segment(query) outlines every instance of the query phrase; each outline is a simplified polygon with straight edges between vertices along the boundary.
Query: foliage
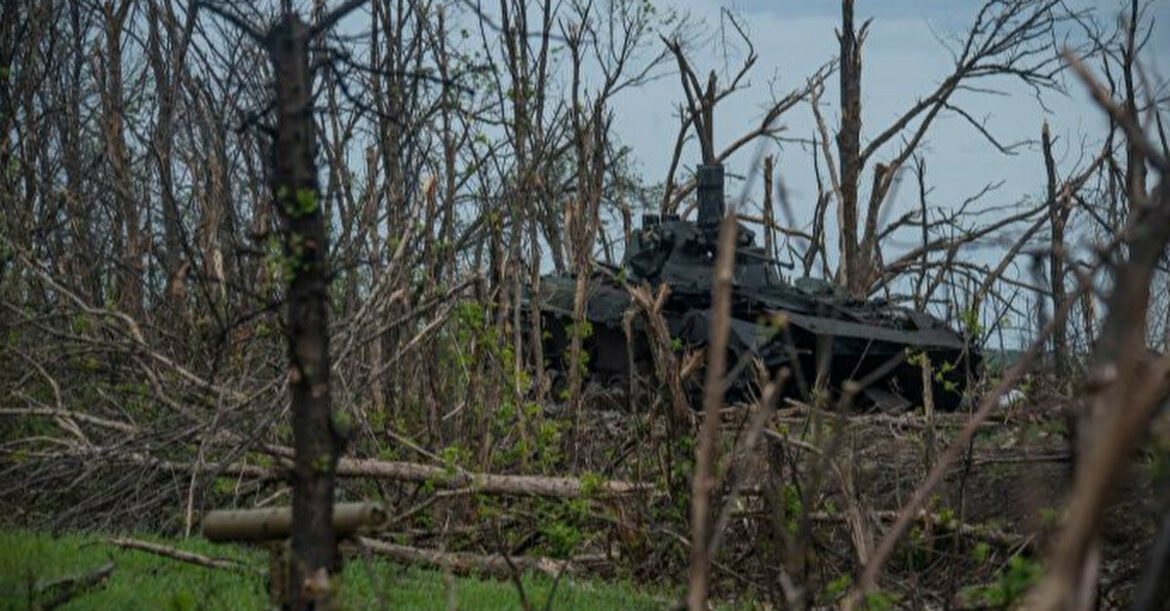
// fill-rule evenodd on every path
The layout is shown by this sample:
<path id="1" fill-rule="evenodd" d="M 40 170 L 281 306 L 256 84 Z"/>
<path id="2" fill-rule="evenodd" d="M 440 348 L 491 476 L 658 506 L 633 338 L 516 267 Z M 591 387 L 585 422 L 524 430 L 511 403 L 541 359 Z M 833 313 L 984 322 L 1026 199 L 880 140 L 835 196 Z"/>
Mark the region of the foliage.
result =
<path id="1" fill-rule="evenodd" d="M 695 451 L 693 423 L 664 422 L 660 387 L 635 381 L 617 419 L 588 408 L 560 414 L 517 310 L 525 281 L 552 267 L 589 273 L 591 255 L 621 248 L 615 219 L 641 211 L 687 213 L 695 149 L 685 95 L 657 101 L 681 120 L 669 177 L 646 177 L 619 133 L 622 104 L 660 76 L 676 39 L 680 60 L 715 32 L 644 0 L 553 3 L 545 16 L 538 3 L 506 0 L 495 24 L 472 3 L 376 2 L 379 27 L 328 37 L 314 53 L 314 157 L 321 162 L 319 190 L 288 184 L 263 187 L 275 157 L 267 147 L 273 75 L 246 37 L 237 52 L 220 52 L 228 22 L 204 11 L 175 11 L 166 3 L 120 0 L 103 3 L 12 3 L 0 28 L 0 115 L 10 136 L 0 142 L 0 395 L 9 399 L 1 426 L 0 511 L 27 525 L 183 532 L 201 509 L 277 502 L 288 490 L 272 445 L 289 446 L 287 334 L 298 322 L 282 292 L 317 252 L 328 266 L 335 432 L 349 439 L 353 457 L 425 462 L 444 471 L 421 485 L 345 479 L 339 498 L 379 498 L 396 510 L 418 509 L 397 530 L 403 543 L 478 552 L 501 544 L 556 557 L 605 554 L 620 576 L 682 582 Z M 1018 271 L 993 272 L 978 247 L 1020 241 L 1004 263 L 1034 247 L 1020 228 L 1049 210 L 987 207 L 976 196 L 948 211 L 923 174 L 935 118 L 965 119 L 999 148 L 968 102 L 988 90 L 974 81 L 1014 76 L 1040 92 L 1061 82 L 1056 41 L 1066 19 L 1061 3 L 989 2 L 976 13 L 951 75 L 939 75 L 886 130 L 859 98 L 861 54 L 838 53 L 837 66 L 792 79 L 797 89 L 773 99 L 758 130 L 719 134 L 730 175 L 744 184 L 744 223 L 780 226 L 768 211 L 755 222 L 754 168 L 738 165 L 752 141 L 780 145 L 788 108 L 809 105 L 820 124 L 826 78 L 841 76 L 840 125 L 817 125 L 811 145 L 820 190 L 776 237 L 774 253 L 805 253 L 796 273 L 837 275 L 853 293 L 948 310 L 972 339 L 1036 332 L 1026 294 L 1047 298 L 1044 281 L 1020 286 Z M 742 580 L 774 584 L 783 568 L 808 595 L 839 596 L 854 575 L 832 461 L 852 462 L 861 514 L 895 509 L 911 484 L 902 470 L 873 474 L 873 457 L 842 441 L 852 424 L 811 425 L 784 402 L 791 428 L 761 442 L 767 468 L 749 469 L 721 554 L 738 573 L 716 589 L 743 591 Z M 48 577 L 114 553 L 120 564 L 110 588 L 85 600 L 109 608 L 258 607 L 256 583 L 107 548 L 89 534 L 63 538 L 5 533 L 0 587 L 18 592 L 28 569 Z M 460 470 L 506 474 L 577 476 L 583 499 L 505 498 L 445 489 L 445 478 Z M 760 84 L 748 32 L 730 10 L 719 12 L 718 44 L 725 54 L 709 85 L 717 99 Z M 1094 182 L 1118 183 L 1126 161 L 1107 151 L 1084 185 L 1058 185 L 1107 235 L 1144 198 L 1092 192 Z M 969 555 L 932 553 L 948 542 L 923 525 L 886 571 L 917 570 L 925 553 L 930 563 L 990 564 L 996 551 L 976 544 Z M 435 574 L 378 566 L 397 606 L 440 605 L 442 586 Z M 1008 601 L 1033 577 L 1028 561 L 1014 559 L 979 596 Z M 468 605 L 517 606 L 511 586 L 463 579 Z M 918 159 L 922 210 L 896 218 L 898 186 Z M 656 493 L 615 502 L 599 493 L 608 478 L 651 483 Z M 312 244 L 288 227 L 322 214 L 328 243 Z M 575 363 L 565 354 L 542 354 L 574 374 L 601 368 L 584 349 Z M 728 448 L 719 458 L 719 496 L 743 464 Z M 955 363 L 934 362 L 935 388 L 954 391 Z M 895 454 L 906 431 L 892 424 L 874 443 Z M 996 373 L 1023 353 L 1003 348 L 983 355 Z M 1151 475 L 1170 473 L 1170 451 L 1148 455 Z M 345 580 L 354 597 L 369 586 L 356 562 Z M 586 322 L 552 330 L 583 341 L 596 331 Z M 187 541 L 183 546 L 261 561 L 254 554 Z M 878 593 L 864 603 L 872 609 L 904 603 L 897 594 Z M 1059 435 L 1039 427 L 1014 441 L 1027 446 Z M 525 578 L 537 607 L 551 583 Z M 588 583 L 563 585 L 570 608 L 595 604 L 571 598 Z M 620 587 L 597 607 L 631 607 Z M 896 500 L 868 497 L 874 482 L 897 491 Z M 812 400 L 813 412 L 836 402 L 821 386 Z M 1095 314 L 1089 311 L 1080 342 L 1091 346 Z M 975 477 L 1012 466 L 966 464 Z M 941 527 L 959 526 L 955 512 L 941 508 Z M 1034 398 L 1039 382 L 1027 377 L 1017 390 Z M 760 473 L 780 477 L 761 499 Z M 243 7 L 236 13 L 244 23 L 268 10 Z M 1093 268 L 1069 266 L 1103 290 Z M 787 329 L 784 316 L 768 316 L 771 333 Z M 1065 245 L 1082 242 L 1073 216 Z M 724 126 L 722 105 L 705 114 Z M 1093 59 L 1138 56 L 1123 49 Z M 748 56 L 739 74 L 728 59 Z M 1132 108 L 1159 108 L 1132 98 Z"/>

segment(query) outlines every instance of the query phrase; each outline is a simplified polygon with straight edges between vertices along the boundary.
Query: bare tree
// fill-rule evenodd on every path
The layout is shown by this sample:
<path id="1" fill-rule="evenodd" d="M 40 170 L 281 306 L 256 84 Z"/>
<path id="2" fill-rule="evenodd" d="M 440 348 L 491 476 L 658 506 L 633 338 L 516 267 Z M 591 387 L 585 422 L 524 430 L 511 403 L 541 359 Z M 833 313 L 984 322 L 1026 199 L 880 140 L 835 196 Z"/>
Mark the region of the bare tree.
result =
<path id="1" fill-rule="evenodd" d="M 822 150 L 837 210 L 840 254 L 839 280 L 853 296 L 868 296 L 885 269 L 879 237 L 887 234 L 887 228 L 879 227 L 879 220 L 904 166 L 911 159 L 937 119 L 948 112 L 965 121 L 995 149 L 1008 155 L 1016 145 L 1001 143 L 983 123 L 953 101 L 956 92 L 982 87 L 975 84 L 998 78 L 1015 79 L 1038 91 L 1056 87 L 1055 76 L 1060 68 L 1055 45 L 1058 1 L 1036 2 L 1009 0 L 989 0 L 979 8 L 974 22 L 951 52 L 955 67 L 934 90 L 919 98 L 911 107 L 861 146 L 862 116 L 862 55 L 869 22 L 855 26 L 853 0 L 842 0 L 842 26 L 838 33 L 841 122 L 836 134 L 837 158 L 830 158 L 827 147 Z M 862 194 L 863 172 L 870 163 L 874 164 L 868 194 Z M 887 161 L 877 161 L 877 156 L 898 141 Z M 825 144 L 830 140 L 821 120 L 821 139 Z M 819 214 L 824 214 L 828 208 L 818 208 Z"/>

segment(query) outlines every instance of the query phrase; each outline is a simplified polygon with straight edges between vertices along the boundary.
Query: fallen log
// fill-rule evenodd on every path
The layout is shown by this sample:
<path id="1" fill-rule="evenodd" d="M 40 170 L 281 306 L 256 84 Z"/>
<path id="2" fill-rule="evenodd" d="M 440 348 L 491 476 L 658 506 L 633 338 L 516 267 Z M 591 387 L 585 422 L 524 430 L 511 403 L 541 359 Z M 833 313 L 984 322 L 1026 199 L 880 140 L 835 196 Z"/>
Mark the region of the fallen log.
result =
<path id="1" fill-rule="evenodd" d="M 513 556 L 506 558 L 500 554 L 485 555 L 466 552 L 447 552 L 400 545 L 377 539 L 359 537 L 357 543 L 374 553 L 404 564 L 412 564 L 447 570 L 457 575 L 479 574 L 500 578 L 509 578 L 514 570 L 521 571 L 534 570 L 555 578 L 562 573 L 577 574 L 583 569 L 576 562 L 533 556 Z"/>
<path id="2" fill-rule="evenodd" d="M 469 472 L 459 469 L 452 470 L 447 468 L 415 463 L 369 459 L 341 458 L 336 471 L 337 477 L 384 479 L 417 483 L 430 483 L 441 488 L 465 488 L 474 493 L 563 498 L 578 498 L 584 496 L 611 497 L 653 491 L 653 484 L 628 482 L 617 480 L 606 480 L 593 483 L 584 481 L 580 478 L 559 476 L 508 475 Z M 267 450 L 287 460 L 293 455 L 291 449 L 270 446 Z"/>
<path id="3" fill-rule="evenodd" d="M 441 467 L 412 463 L 383 461 L 367 459 L 342 459 L 336 474 L 341 477 L 363 477 L 423 483 L 431 482 L 446 488 L 467 488 L 476 493 L 575 498 L 590 494 L 600 496 L 620 496 L 653 489 L 653 485 L 612 480 L 602 481 L 591 487 L 578 478 L 474 473 L 463 471 L 450 471 Z"/>
<path id="4" fill-rule="evenodd" d="M 262 542 L 284 539 L 290 536 L 292 529 L 292 511 L 290 507 L 246 510 L 220 510 L 209 512 L 203 520 L 203 536 L 212 542 Z M 386 514 L 381 505 L 373 503 L 339 503 L 334 506 L 332 523 L 336 536 L 341 539 L 351 536 L 360 529 L 373 527 L 386 522 Z"/>
<path id="5" fill-rule="evenodd" d="M 141 453 L 131 453 L 123 456 L 117 456 L 115 460 L 123 459 L 134 464 L 154 467 L 164 470 L 185 473 L 214 474 L 219 476 L 236 478 L 243 477 L 265 480 L 274 480 L 283 479 L 284 475 L 283 470 L 270 468 L 258 465 L 234 463 L 218 464 L 213 462 L 185 463 L 158 459 Z"/>
<path id="6" fill-rule="evenodd" d="M 616 480 L 601 480 L 594 483 L 576 477 L 556 476 L 512 475 L 470 472 L 463 470 L 408 462 L 367 459 L 341 458 L 335 473 L 337 477 L 379 479 L 418 483 L 428 483 L 440 488 L 465 489 L 470 493 L 561 498 L 579 498 L 585 496 L 614 497 L 655 491 L 654 484 Z M 166 461 L 135 453 L 119 457 L 130 462 L 181 472 L 213 473 L 221 476 L 254 478 L 264 480 L 282 480 L 291 466 L 292 449 L 270 445 L 265 451 L 277 457 L 280 462 L 279 467 L 268 467 L 251 464 L 232 463 L 222 464 L 211 463 L 197 464 Z"/>

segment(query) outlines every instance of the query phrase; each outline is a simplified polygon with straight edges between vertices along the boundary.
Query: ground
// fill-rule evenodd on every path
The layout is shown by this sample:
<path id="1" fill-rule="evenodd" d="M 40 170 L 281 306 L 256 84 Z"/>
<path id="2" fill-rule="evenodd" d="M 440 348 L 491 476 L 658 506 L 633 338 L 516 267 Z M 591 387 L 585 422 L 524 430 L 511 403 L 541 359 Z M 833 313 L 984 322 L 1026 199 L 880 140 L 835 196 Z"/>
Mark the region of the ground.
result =
<path id="1" fill-rule="evenodd" d="M 738 608 L 775 608 L 775 566 L 796 567 L 813 606 L 837 605 L 857 570 L 856 547 L 846 516 L 850 504 L 842 487 L 847 475 L 874 542 L 881 539 L 894 514 L 910 498 L 924 474 L 966 421 L 966 414 L 939 414 L 930 425 L 923 415 L 852 414 L 844 420 L 789 405 L 773 421 L 755 469 L 748 474 L 713 576 L 718 604 Z M 1073 474 L 1067 398 L 1005 406 L 980 429 L 963 460 L 954 464 L 929 504 L 933 522 L 920 521 L 899 548 L 880 584 L 894 603 L 910 608 L 1010 608 L 1038 577 Z M 262 608 L 265 598 L 264 553 L 247 547 L 211 544 L 198 538 L 164 541 L 179 548 L 240 560 L 257 572 L 250 575 L 211 570 L 108 545 L 105 533 L 71 533 L 57 536 L 12 525 L 0 531 L 0 609 L 29 609 L 29 591 L 39 583 L 92 570 L 112 557 L 116 568 L 108 583 L 65 607 L 81 609 L 217 609 Z M 511 498 L 496 509 L 562 519 L 583 529 L 580 553 L 613 554 L 601 573 L 565 579 L 556 589 L 553 609 L 661 609 L 678 600 L 685 583 L 685 546 L 669 532 L 685 533 L 685 526 L 662 528 L 663 500 L 644 507 L 621 505 L 622 527 L 606 535 L 616 520 L 572 522 L 555 504 Z M 1105 519 L 1102 608 L 1124 608 L 1140 573 L 1159 516 L 1155 483 L 1170 475 L 1170 451 L 1149 444 L 1136 457 Z M 446 609 L 451 594 L 458 609 L 521 609 L 518 590 L 508 581 L 456 578 L 450 589 L 442 573 L 375 561 L 373 578 L 362 561 L 353 559 L 346 568 L 343 593 L 351 608 L 368 608 L 381 592 L 389 608 Z M 623 462 L 615 448 L 637 447 L 648 433 L 633 425 L 640 416 L 611 409 L 591 411 L 596 467 Z M 803 492 L 809 486 L 818 455 L 832 456 L 836 464 L 824 472 L 811 508 L 812 529 L 797 563 L 777 555 L 777 549 L 791 551 Z M 774 529 L 763 487 L 777 485 L 788 508 L 787 521 Z M 543 609 L 553 581 L 529 574 L 523 584 L 534 609 Z M 742 432 L 749 411 L 728 410 L 724 422 L 728 451 Z M 484 526 L 482 515 L 472 512 L 468 525 Z M 516 524 L 520 535 L 532 530 Z M 550 553 L 538 546 L 529 553 Z"/>
<path id="2" fill-rule="evenodd" d="M 76 533 L 62 535 L 8 530 L 0 531 L 0 609 L 34 609 L 29 599 L 30 586 L 90 571 L 112 559 L 116 568 L 106 584 L 72 600 L 61 609 L 156 610 L 229 610 L 265 608 L 264 577 L 199 567 L 133 550 L 124 550 L 108 544 L 104 535 Z M 376 590 L 382 591 L 388 609 L 447 609 L 449 593 L 441 572 L 395 566 L 375 559 L 373 569 L 376 588 L 371 585 L 371 575 L 361 561 L 350 562 L 343 577 L 345 609 L 377 608 Z M 567 578 L 556 588 L 553 608 L 591 610 L 630 609 L 660 609 L 665 599 L 629 585 Z M 510 582 L 455 577 L 452 587 L 457 610 L 510 610 L 522 607 L 516 588 Z M 168 542 L 152 537 L 143 537 L 190 551 L 240 560 L 257 569 L 266 565 L 262 553 L 238 546 L 216 545 L 198 538 Z M 530 576 L 523 580 L 525 590 L 534 609 L 542 609 L 552 588 L 552 579 Z"/>

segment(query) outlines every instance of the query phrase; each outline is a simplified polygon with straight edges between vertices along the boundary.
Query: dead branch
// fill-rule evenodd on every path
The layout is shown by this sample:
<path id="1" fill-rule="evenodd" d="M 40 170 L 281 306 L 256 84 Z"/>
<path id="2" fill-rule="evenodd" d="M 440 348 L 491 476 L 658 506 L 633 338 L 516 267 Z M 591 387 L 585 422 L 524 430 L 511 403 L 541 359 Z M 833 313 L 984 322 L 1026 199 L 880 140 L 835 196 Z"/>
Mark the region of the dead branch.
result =
<path id="1" fill-rule="evenodd" d="M 125 433 L 135 433 L 140 430 L 134 425 L 107 419 L 72 410 L 59 409 L 47 408 L 0 408 L 0 416 L 13 416 L 17 417 L 40 416 L 74 420 Z"/>
<path id="2" fill-rule="evenodd" d="M 731 293 L 737 224 L 735 210 L 731 211 L 723 220 L 720 229 L 712 283 L 711 334 L 707 351 L 707 365 L 704 392 L 704 412 L 697 449 L 695 470 L 693 475 L 691 509 L 692 546 L 687 603 L 690 611 L 702 611 L 707 605 L 711 561 L 712 495 L 717 481 L 715 468 L 720 412 L 726 390 L 724 379 L 730 323 Z"/>
<path id="3" fill-rule="evenodd" d="M 735 453 L 735 464 L 729 468 L 725 479 L 730 479 L 729 490 L 725 497 L 713 529 L 710 557 L 717 557 L 734 506 L 745 486 L 746 476 L 755 460 L 756 448 L 767 424 L 775 413 L 776 404 L 790 373 L 786 368 L 777 372 L 776 379 L 766 385 L 757 409 L 752 414 L 744 436 Z"/>
<path id="4" fill-rule="evenodd" d="M 338 477 L 385 479 L 417 483 L 427 483 L 451 489 L 466 489 L 474 493 L 553 497 L 558 498 L 577 498 L 588 495 L 609 496 L 619 496 L 649 492 L 655 490 L 652 484 L 610 480 L 599 483 L 594 490 L 586 486 L 579 478 L 478 473 L 408 462 L 367 459 L 344 458 L 338 463 L 337 472 Z M 268 447 L 271 452 L 286 458 L 290 451 L 284 448 Z"/>
<path id="5" fill-rule="evenodd" d="M 251 572 L 246 567 L 233 560 L 212 557 L 159 544 L 132 538 L 120 538 L 116 537 L 107 539 L 108 543 L 121 548 L 141 551 L 186 563 L 213 569 L 226 570 L 237 572 Z"/>
<path id="6" fill-rule="evenodd" d="M 646 321 L 646 330 L 657 375 L 667 386 L 671 401 L 671 422 L 673 427 L 680 428 L 687 420 L 691 412 L 686 394 L 682 385 L 683 375 L 672 346 L 670 330 L 661 311 L 669 292 L 669 287 L 663 283 L 658 289 L 656 294 L 652 297 L 647 287 L 626 285 L 632 301 L 641 311 Z M 632 328 L 627 332 L 632 335 Z"/>
<path id="7" fill-rule="evenodd" d="M 338 477 L 366 477 L 423 483 L 431 482 L 444 487 L 455 488 L 467 488 L 477 493 L 566 498 L 578 498 L 590 493 L 602 496 L 617 496 L 641 493 L 653 490 L 653 484 L 637 483 L 614 480 L 601 482 L 595 490 L 588 490 L 579 478 L 514 475 L 505 475 L 459 471 L 452 472 L 446 468 L 411 463 L 383 461 L 368 459 L 343 459 L 339 465 L 337 473 Z"/>

